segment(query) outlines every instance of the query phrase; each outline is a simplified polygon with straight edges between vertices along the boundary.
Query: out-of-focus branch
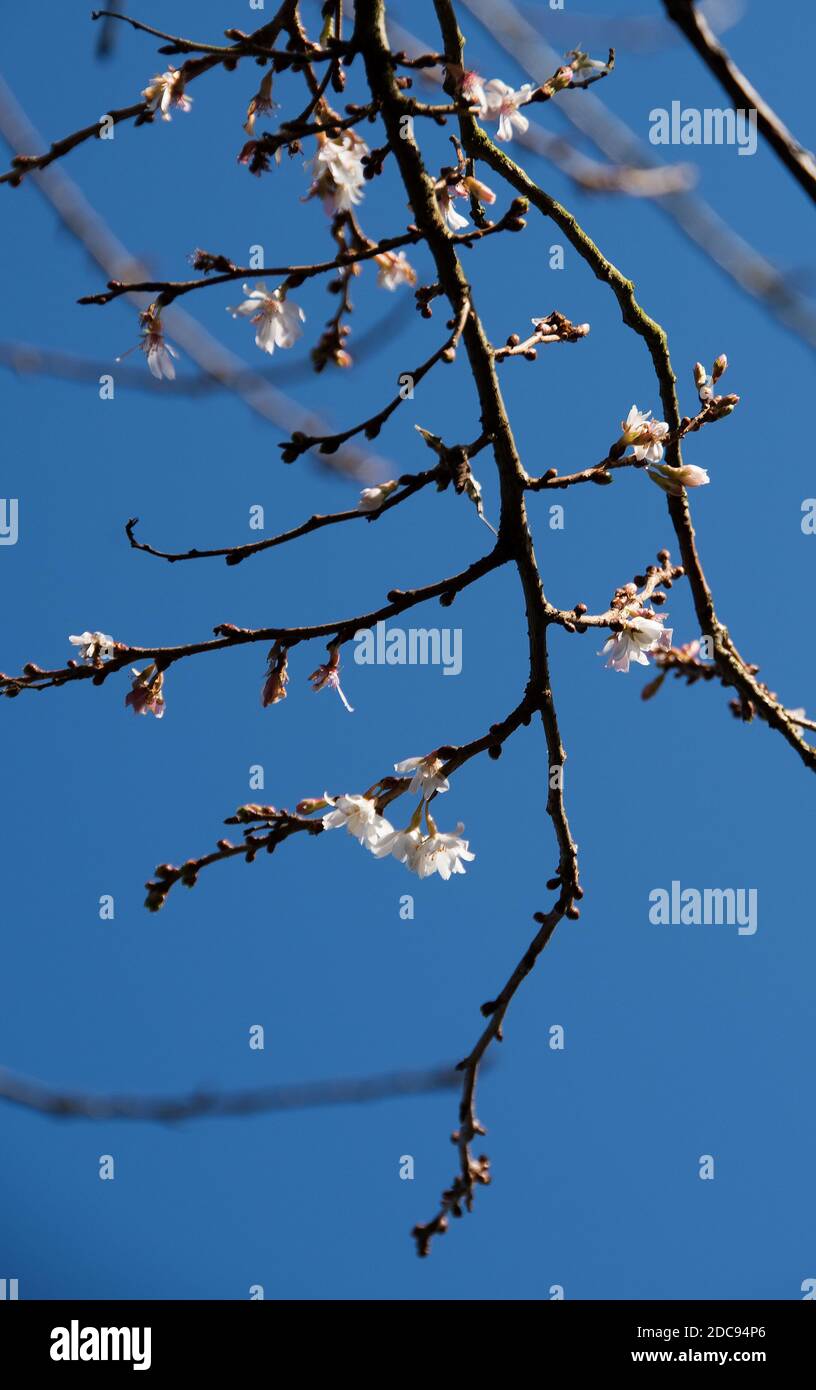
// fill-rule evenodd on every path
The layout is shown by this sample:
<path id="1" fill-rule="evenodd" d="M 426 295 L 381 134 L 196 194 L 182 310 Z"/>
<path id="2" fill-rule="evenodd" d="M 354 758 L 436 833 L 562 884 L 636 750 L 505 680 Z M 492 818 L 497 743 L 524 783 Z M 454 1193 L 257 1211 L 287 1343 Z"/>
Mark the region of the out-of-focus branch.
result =
<path id="1" fill-rule="evenodd" d="M 816 202 L 816 162 L 812 153 L 802 146 L 753 86 L 718 40 L 693 0 L 663 0 L 667 14 L 683 33 L 738 109 L 752 108 L 756 111 L 759 129 L 779 158 L 812 201 Z"/>
<path id="2" fill-rule="evenodd" d="M 55 1118 L 98 1120 L 130 1120 L 172 1123 L 202 1118 L 238 1117 L 271 1112 L 288 1112 L 312 1108 L 374 1102 L 451 1090 L 459 1086 L 459 1076 L 449 1065 L 431 1068 L 401 1071 L 353 1079 L 343 1079 L 265 1086 L 233 1092 L 221 1092 L 203 1089 L 178 1097 L 100 1095 L 56 1089 L 5 1070 L 0 1070 L 0 1101 Z"/>
<path id="3" fill-rule="evenodd" d="M 21 341 L 0 341 L 0 366 L 22 378 L 46 377 L 73 383 L 98 383 L 100 376 L 111 371 L 111 362 L 82 356 Z M 256 371 L 246 367 L 245 376 L 238 374 L 229 384 L 203 372 L 178 375 L 172 385 L 172 396 L 199 398 L 239 388 L 242 384 L 250 386 L 258 380 L 280 383 L 314 378 L 314 367 L 310 357 L 292 360 L 287 358 L 266 369 Z M 371 353 L 380 351 L 384 342 L 393 343 L 398 333 L 404 330 L 412 315 L 413 303 L 410 298 L 400 296 L 382 316 L 355 336 L 354 361 L 357 366 Z M 120 363 L 116 365 L 116 385 L 148 393 L 168 396 L 168 386 L 142 368 Z"/>
<path id="4" fill-rule="evenodd" d="M 97 58 L 106 59 L 110 57 L 114 49 L 118 27 L 115 21 L 121 17 L 121 0 L 111 0 L 111 8 L 107 11 L 100 27 L 95 50 Z"/>

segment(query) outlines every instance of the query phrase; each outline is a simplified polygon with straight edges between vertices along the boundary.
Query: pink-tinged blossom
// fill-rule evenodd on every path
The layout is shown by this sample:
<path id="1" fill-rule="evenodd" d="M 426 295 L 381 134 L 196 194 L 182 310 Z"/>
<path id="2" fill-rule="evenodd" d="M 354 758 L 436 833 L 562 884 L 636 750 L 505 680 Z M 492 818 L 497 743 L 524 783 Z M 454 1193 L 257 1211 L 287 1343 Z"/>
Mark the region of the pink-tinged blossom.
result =
<path id="1" fill-rule="evenodd" d="M 365 847 L 376 852 L 377 847 L 385 837 L 393 833 L 393 826 L 377 812 L 376 803 L 373 799 L 359 794 L 344 795 L 334 798 L 325 793 L 324 800 L 333 809 L 323 817 L 323 826 L 326 830 L 343 827 Z"/>
<path id="2" fill-rule="evenodd" d="M 468 221 L 456 208 L 454 202 L 455 198 L 468 198 L 472 195 L 481 202 L 490 205 L 496 201 L 496 196 L 493 190 L 476 178 L 470 176 L 449 182 L 437 190 L 437 201 L 441 214 L 452 231 L 458 232 L 470 225 Z"/>
<path id="3" fill-rule="evenodd" d="M 380 509 L 388 498 L 399 486 L 398 481 L 390 480 L 379 485 L 363 489 L 356 509 L 362 512 L 374 512 Z"/>
<path id="4" fill-rule="evenodd" d="M 378 285 L 391 291 L 397 289 L 401 284 L 414 285 L 417 278 L 416 273 L 403 253 L 383 252 L 374 257 L 379 269 L 377 279 Z"/>
<path id="5" fill-rule="evenodd" d="M 710 481 L 707 471 L 700 467 L 693 465 L 683 465 L 679 467 L 673 467 L 663 464 L 653 464 L 647 469 L 648 477 L 667 493 L 674 496 L 681 496 L 684 488 L 692 488 L 709 485 Z"/>
<path id="6" fill-rule="evenodd" d="M 440 833 L 429 819 L 430 834 L 424 839 L 417 849 L 413 868 L 421 879 L 437 873 L 446 881 L 454 874 L 465 874 L 464 862 L 472 862 L 475 858 L 475 854 L 469 850 L 469 842 L 460 837 L 464 827 L 462 823 L 457 824 L 456 832 Z"/>
<path id="7" fill-rule="evenodd" d="M 168 69 L 163 73 L 155 76 L 142 93 L 150 112 L 160 111 L 162 120 L 171 121 L 171 107 L 189 113 L 193 100 L 185 94 L 185 81 L 183 73 L 169 64 Z"/>
<path id="8" fill-rule="evenodd" d="M 309 677 L 314 691 L 318 691 L 324 688 L 335 689 L 348 712 L 353 712 L 353 708 L 348 701 L 341 687 L 339 675 L 339 653 L 334 651 L 328 663 L 319 666 Z"/>
<path id="9" fill-rule="evenodd" d="M 141 715 L 151 713 L 158 719 L 163 718 L 165 711 L 165 702 L 162 691 L 164 677 L 162 672 L 157 671 L 155 665 L 151 664 L 142 673 L 133 667 L 132 672 L 135 678 L 131 690 L 125 699 L 125 704 L 134 710 L 134 714 Z"/>
<path id="10" fill-rule="evenodd" d="M 651 419 L 652 412 L 640 412 L 634 404 L 625 421 L 621 422 L 622 434 L 620 442 L 626 445 L 632 445 L 634 458 L 640 462 L 659 463 L 663 456 L 664 447 L 662 442 L 669 433 L 668 423 Z"/>
<path id="11" fill-rule="evenodd" d="M 441 773 L 443 764 L 436 750 L 422 757 L 412 757 L 394 765 L 396 773 L 413 774 L 408 791 L 412 794 L 421 794 L 427 799 L 435 793 L 445 793 L 449 788 L 449 782 Z"/>
<path id="12" fill-rule="evenodd" d="M 475 109 L 476 113 L 482 116 L 486 114 L 488 106 L 484 80 L 475 70 L 467 70 L 456 64 L 448 64 L 447 69 L 448 73 L 455 83 L 457 94 L 468 106 Z"/>
<path id="13" fill-rule="evenodd" d="M 647 653 L 657 653 L 671 648 L 672 629 L 664 629 L 662 625 L 665 615 L 656 616 L 649 609 L 632 607 L 621 610 L 620 618 L 626 624 L 622 632 L 613 634 L 604 645 L 601 654 L 608 656 L 606 667 L 624 673 L 628 673 L 631 662 L 648 666 Z"/>
<path id="14" fill-rule="evenodd" d="M 246 298 L 242 303 L 227 310 L 234 317 L 248 317 L 256 328 L 255 344 L 263 351 L 272 354 L 276 347 L 283 349 L 291 348 L 303 332 L 301 324 L 306 320 L 303 310 L 287 299 L 284 289 L 278 288 L 270 292 L 263 281 L 258 281 L 254 287 L 246 283 L 242 287 Z"/>
<path id="15" fill-rule="evenodd" d="M 69 636 L 69 642 L 80 649 L 78 654 L 83 663 L 94 666 L 111 657 L 117 644 L 113 638 L 101 632 L 94 632 L 86 631 L 81 634 Z"/>
<path id="16" fill-rule="evenodd" d="M 490 187 L 474 176 L 466 176 L 462 182 L 466 193 L 473 196 L 478 200 L 488 205 L 493 205 L 496 201 L 496 194 Z"/>
<path id="17" fill-rule="evenodd" d="M 468 191 L 463 181 L 447 184 L 437 191 L 437 202 L 443 218 L 452 231 L 458 232 L 469 225 L 468 219 L 458 212 L 454 204 L 455 197 L 468 197 Z"/>
<path id="18" fill-rule="evenodd" d="M 527 103 L 536 89 L 532 84 L 526 83 L 518 90 L 514 89 L 500 79 L 493 79 L 485 84 L 488 107 L 486 115 L 488 119 L 498 120 L 497 139 L 503 142 L 511 141 L 515 129 L 522 134 L 526 132 L 529 126 L 529 120 L 519 112 L 519 107 Z"/>

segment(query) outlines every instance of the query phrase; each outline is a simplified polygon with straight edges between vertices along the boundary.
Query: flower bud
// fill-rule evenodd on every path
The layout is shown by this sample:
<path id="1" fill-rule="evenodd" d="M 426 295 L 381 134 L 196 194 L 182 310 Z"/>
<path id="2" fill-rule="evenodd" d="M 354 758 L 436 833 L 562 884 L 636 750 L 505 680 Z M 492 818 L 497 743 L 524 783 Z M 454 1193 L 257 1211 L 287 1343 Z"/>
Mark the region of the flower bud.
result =
<path id="1" fill-rule="evenodd" d="M 661 464 L 653 464 L 648 468 L 647 472 L 652 481 L 672 496 L 681 496 L 684 487 L 690 488 L 708 485 L 710 480 L 706 470 L 694 465 L 684 465 L 677 467 Z"/>
<path id="2" fill-rule="evenodd" d="M 482 202 L 488 204 L 493 204 L 496 200 L 496 194 L 486 185 L 478 179 L 472 176 L 468 176 L 463 181 L 469 193 Z"/>

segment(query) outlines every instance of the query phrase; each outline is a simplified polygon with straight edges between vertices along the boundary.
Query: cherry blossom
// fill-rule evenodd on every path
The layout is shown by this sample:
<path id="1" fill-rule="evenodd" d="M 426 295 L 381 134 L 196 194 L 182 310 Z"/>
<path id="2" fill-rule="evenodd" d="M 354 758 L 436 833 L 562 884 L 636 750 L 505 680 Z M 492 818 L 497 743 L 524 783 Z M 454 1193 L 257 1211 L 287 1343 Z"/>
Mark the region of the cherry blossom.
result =
<path id="1" fill-rule="evenodd" d="M 381 858 L 391 855 L 404 864 L 411 870 L 415 870 L 418 852 L 423 840 L 423 836 L 419 827 L 412 824 L 407 829 L 398 831 L 394 830 L 382 837 L 373 848 L 374 857 Z"/>
<path id="2" fill-rule="evenodd" d="M 514 129 L 523 134 L 529 127 L 529 120 L 520 113 L 518 108 L 530 101 L 532 94 L 536 90 L 533 84 L 525 82 L 519 90 L 514 89 L 496 77 L 485 84 L 488 107 L 486 114 L 487 119 L 498 119 L 497 139 L 503 142 L 511 141 Z"/>
<path id="3" fill-rule="evenodd" d="M 484 117 L 488 108 L 488 101 L 485 89 L 484 79 L 474 70 L 467 70 L 456 64 L 450 64 L 446 66 L 450 77 L 455 81 L 458 94 L 471 108 L 475 108 L 476 113 Z"/>
<path id="4" fill-rule="evenodd" d="M 621 610 L 620 619 L 626 623 L 623 631 L 612 635 L 605 644 L 600 654 L 608 656 L 606 667 L 627 674 L 631 662 L 649 666 L 647 655 L 671 648 L 672 629 L 664 629 L 662 624 L 667 614 L 656 615 L 649 609 L 635 604 Z"/>
<path id="5" fill-rule="evenodd" d="M 135 714 L 140 715 L 151 713 L 158 719 L 163 718 L 165 711 L 165 701 L 162 693 L 163 673 L 158 671 L 153 663 L 140 672 L 135 667 L 131 670 L 135 678 L 131 690 L 125 698 L 125 704 L 133 709 Z"/>
<path id="6" fill-rule="evenodd" d="M 245 282 L 243 289 L 246 298 L 240 305 L 226 309 L 234 317 L 248 317 L 256 327 L 255 343 L 258 347 L 271 355 L 277 347 L 284 349 L 291 348 L 303 332 L 301 325 L 306 319 L 302 309 L 286 298 L 285 290 L 278 288 L 270 292 L 263 281 L 258 281 L 254 288 Z"/>
<path id="7" fill-rule="evenodd" d="M 109 659 L 117 644 L 112 637 L 103 633 L 86 631 L 81 634 L 69 636 L 69 642 L 80 649 L 78 655 L 85 664 L 92 665 L 98 665 L 102 660 Z"/>
<path id="8" fill-rule="evenodd" d="M 147 105 L 148 110 L 154 112 L 160 109 L 162 121 L 171 121 L 171 106 L 188 113 L 191 108 L 192 100 L 184 91 L 185 79 L 181 71 L 170 65 L 165 72 L 154 77 L 142 93 Z"/>
<path id="9" fill-rule="evenodd" d="M 179 355 L 176 349 L 166 342 L 159 312 L 151 305 L 139 315 L 142 334 L 141 342 L 136 345 L 145 353 L 149 369 L 154 378 L 174 380 L 176 373 L 173 362 Z M 115 359 L 120 362 L 135 348 L 131 348 Z"/>
<path id="10" fill-rule="evenodd" d="M 397 289 L 401 284 L 414 285 L 417 278 L 416 273 L 403 253 L 383 252 L 374 257 L 379 269 L 377 280 L 378 285 L 391 291 Z"/>
<path id="11" fill-rule="evenodd" d="M 327 213 L 332 217 L 340 212 L 348 211 L 362 200 L 365 183 L 363 159 L 369 152 L 365 143 L 351 131 L 345 131 L 337 141 L 321 137 L 317 154 L 312 162 L 313 182 L 306 197 L 320 197 Z"/>
<path id="12" fill-rule="evenodd" d="M 335 689 L 348 712 L 354 712 L 341 687 L 339 675 L 339 652 L 335 649 L 332 653 L 329 662 L 319 666 L 309 677 L 315 692 L 324 688 Z"/>
<path id="13" fill-rule="evenodd" d="M 437 190 L 437 200 L 441 213 L 451 230 L 457 232 L 470 225 L 468 220 L 456 210 L 453 199 L 474 196 L 480 201 L 489 205 L 496 201 L 496 194 L 484 183 L 472 176 L 468 176 L 462 179 L 450 181 Z"/>
<path id="14" fill-rule="evenodd" d="M 634 458 L 640 462 L 659 463 L 663 456 L 664 449 L 662 441 L 669 433 L 668 423 L 651 419 L 652 412 L 642 412 L 633 404 L 625 421 L 620 424 L 623 432 L 620 442 L 626 445 L 632 445 Z"/>
<path id="15" fill-rule="evenodd" d="M 413 775 L 408 791 L 412 794 L 422 793 L 423 797 L 429 798 L 435 793 L 445 793 L 449 788 L 449 782 L 441 773 L 443 763 L 436 750 L 424 756 L 409 758 L 394 765 L 396 772 L 404 774 L 412 773 Z"/>
<path id="16" fill-rule="evenodd" d="M 333 799 L 328 793 L 324 793 L 324 801 L 334 808 L 323 817 L 323 826 L 326 830 L 343 827 L 365 847 L 374 851 L 386 836 L 393 834 L 393 826 L 377 812 L 376 801 L 360 794 L 345 794 Z"/>
<path id="17" fill-rule="evenodd" d="M 468 219 L 457 211 L 453 201 L 455 197 L 463 197 L 468 196 L 468 191 L 463 182 L 445 184 L 443 188 L 437 191 L 437 200 L 441 214 L 451 231 L 458 232 L 469 225 Z"/>
<path id="18" fill-rule="evenodd" d="M 417 848 L 414 862 L 411 866 L 421 879 L 438 873 L 445 882 L 454 874 L 465 874 L 464 862 L 472 862 L 475 858 L 475 854 L 469 850 L 469 842 L 460 837 L 465 826 L 460 822 L 457 826 L 456 832 L 439 832 L 429 815 L 428 822 L 430 833 Z"/>

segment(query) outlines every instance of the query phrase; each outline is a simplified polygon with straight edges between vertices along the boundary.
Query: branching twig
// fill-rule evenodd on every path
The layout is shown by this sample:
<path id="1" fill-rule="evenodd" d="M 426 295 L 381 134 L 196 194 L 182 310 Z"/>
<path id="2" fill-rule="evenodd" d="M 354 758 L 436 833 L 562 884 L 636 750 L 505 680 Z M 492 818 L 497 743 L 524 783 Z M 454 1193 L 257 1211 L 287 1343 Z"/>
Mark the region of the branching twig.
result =
<path id="1" fill-rule="evenodd" d="M 126 524 L 126 533 L 132 547 L 155 557 L 164 559 L 172 563 L 206 558 L 223 557 L 228 565 L 235 565 L 250 556 L 292 541 L 325 527 L 353 520 L 375 521 L 386 512 L 392 509 L 430 483 L 440 479 L 440 469 L 434 468 L 415 475 L 403 475 L 399 480 L 399 490 L 386 498 L 376 510 L 363 511 L 359 507 L 332 514 L 315 514 L 299 526 L 269 538 L 247 544 L 211 549 L 194 548 L 184 552 L 167 552 L 159 550 L 137 539 L 134 532 L 139 518 L 131 518 Z"/>

